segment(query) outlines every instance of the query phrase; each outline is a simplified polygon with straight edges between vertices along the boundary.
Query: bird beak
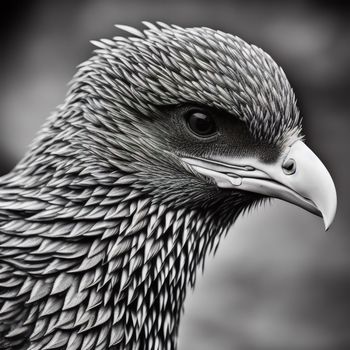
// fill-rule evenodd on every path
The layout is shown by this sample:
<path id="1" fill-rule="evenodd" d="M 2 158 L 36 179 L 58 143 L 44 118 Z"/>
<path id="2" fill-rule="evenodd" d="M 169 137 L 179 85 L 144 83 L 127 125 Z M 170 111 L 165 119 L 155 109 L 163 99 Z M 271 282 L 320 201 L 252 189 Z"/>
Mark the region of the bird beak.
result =
<path id="1" fill-rule="evenodd" d="M 332 179 L 326 168 L 316 155 L 300 140 L 293 143 L 283 154 L 278 160 L 272 163 L 267 163 L 253 157 L 247 158 L 242 157 L 233 159 L 225 157 L 209 159 L 199 158 L 181 158 L 192 170 L 212 179 L 219 188 L 236 189 L 258 193 L 270 197 L 279 198 L 294 204 L 307 210 L 323 218 L 326 231 L 332 222 L 336 213 L 337 201 L 337 197 L 335 187 Z"/>

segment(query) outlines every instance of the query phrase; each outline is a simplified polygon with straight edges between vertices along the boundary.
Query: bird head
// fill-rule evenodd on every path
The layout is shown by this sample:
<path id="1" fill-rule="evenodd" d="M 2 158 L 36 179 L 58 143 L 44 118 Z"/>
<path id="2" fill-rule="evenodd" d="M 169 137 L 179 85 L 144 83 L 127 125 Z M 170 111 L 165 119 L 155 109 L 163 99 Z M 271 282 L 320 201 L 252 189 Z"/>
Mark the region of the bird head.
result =
<path id="1" fill-rule="evenodd" d="M 332 179 L 322 163 L 303 141 L 301 122 L 292 89 L 282 69 L 262 50 L 232 35 L 206 28 L 191 28 L 145 23 L 148 29 L 142 31 L 124 26 L 118 27 L 131 33 L 131 37 L 117 37 L 94 42 L 97 48 L 93 57 L 81 65 L 72 82 L 64 104 L 51 116 L 27 154 L 11 173 L 0 179 L 0 250 L 4 291 L 0 300 L 1 334 L 17 348 L 30 344 L 31 349 L 56 348 L 93 349 L 175 349 L 180 315 L 188 283 L 194 285 L 197 265 L 203 261 L 207 251 L 217 246 L 221 235 L 241 212 L 268 197 L 282 198 L 323 217 L 327 228 L 336 211 L 336 193 Z"/>
<path id="2" fill-rule="evenodd" d="M 84 111 L 89 123 L 96 126 L 93 138 L 98 156 L 106 162 L 122 171 L 125 183 L 152 195 L 155 200 L 177 206 L 216 210 L 232 220 L 241 212 L 263 198 L 274 197 L 293 203 L 323 218 L 327 229 L 333 220 L 336 209 L 336 192 L 332 179 L 325 167 L 313 152 L 303 142 L 302 127 L 294 93 L 283 71 L 267 53 L 235 36 L 207 28 L 183 28 L 160 23 L 156 26 L 146 22 L 147 29 L 142 31 L 126 26 L 117 26 L 133 35 L 129 37 L 116 37 L 112 40 L 103 39 L 92 43 L 97 46 L 96 55 L 81 66 L 70 90 L 82 100 L 89 100 L 90 110 Z M 99 145 L 106 144 L 102 153 Z"/>

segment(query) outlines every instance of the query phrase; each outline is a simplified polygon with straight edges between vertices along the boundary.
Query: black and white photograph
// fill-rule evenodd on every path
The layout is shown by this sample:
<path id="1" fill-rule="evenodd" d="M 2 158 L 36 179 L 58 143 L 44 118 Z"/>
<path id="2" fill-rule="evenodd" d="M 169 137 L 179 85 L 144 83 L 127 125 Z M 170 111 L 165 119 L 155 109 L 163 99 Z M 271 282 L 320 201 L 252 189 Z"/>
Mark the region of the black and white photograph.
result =
<path id="1" fill-rule="evenodd" d="M 350 10 L 342 2 L 310 1 L 207 0 L 171 1 L 53 0 L 2 1 L 0 5 L 1 44 L 0 67 L 0 350 L 350 350 L 350 187 L 349 183 L 350 115 Z"/>

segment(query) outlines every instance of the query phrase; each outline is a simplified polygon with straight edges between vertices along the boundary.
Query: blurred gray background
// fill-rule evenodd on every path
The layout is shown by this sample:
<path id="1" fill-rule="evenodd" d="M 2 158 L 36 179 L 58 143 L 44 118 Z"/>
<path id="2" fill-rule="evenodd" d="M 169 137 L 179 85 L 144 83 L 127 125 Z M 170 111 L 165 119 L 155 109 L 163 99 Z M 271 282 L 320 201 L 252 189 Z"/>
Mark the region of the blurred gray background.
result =
<path id="1" fill-rule="evenodd" d="M 158 20 L 185 26 L 208 26 L 235 34 L 269 52 L 284 69 L 295 89 L 304 121 L 304 127 L 308 143 L 329 168 L 337 187 L 339 199 L 339 209 L 334 225 L 325 234 L 321 220 L 291 205 L 274 200 L 272 204 L 240 218 L 222 243 L 215 257 L 207 259 L 205 275 L 199 277 L 195 291 L 188 293 L 180 331 L 179 349 L 268 350 L 350 350 L 350 235 L 348 228 L 350 224 L 349 148 L 350 37 L 350 12 L 339 3 L 318 1 L 289 2 L 275 1 L 100 1 L 4 1 L 0 3 L 1 46 L 0 65 L 0 175 L 9 171 L 20 158 L 40 126 L 55 106 L 63 101 L 67 84 L 79 63 L 89 57 L 92 47 L 88 40 L 114 36 L 119 32 L 112 25 L 118 23 L 139 27 L 142 20 L 154 21 Z"/>

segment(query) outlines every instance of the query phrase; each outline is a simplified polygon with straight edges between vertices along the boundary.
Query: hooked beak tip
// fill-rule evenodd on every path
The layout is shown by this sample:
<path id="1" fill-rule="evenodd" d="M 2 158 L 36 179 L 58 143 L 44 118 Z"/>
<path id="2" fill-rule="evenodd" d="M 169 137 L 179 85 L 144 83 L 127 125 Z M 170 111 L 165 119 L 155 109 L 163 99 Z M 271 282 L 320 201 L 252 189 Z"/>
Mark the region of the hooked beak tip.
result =
<path id="1" fill-rule="evenodd" d="M 326 219 L 328 218 L 323 217 L 323 220 L 326 233 L 329 229 L 333 221 L 333 219 L 331 220 Z"/>
<path id="2" fill-rule="evenodd" d="M 328 213 L 324 212 L 321 213 L 321 217 L 322 216 L 325 228 L 325 231 L 329 231 L 328 230 L 332 224 L 334 220 L 336 212 L 336 204 Z M 333 202 L 333 203 L 337 203 L 337 202 L 336 198 Z"/>

